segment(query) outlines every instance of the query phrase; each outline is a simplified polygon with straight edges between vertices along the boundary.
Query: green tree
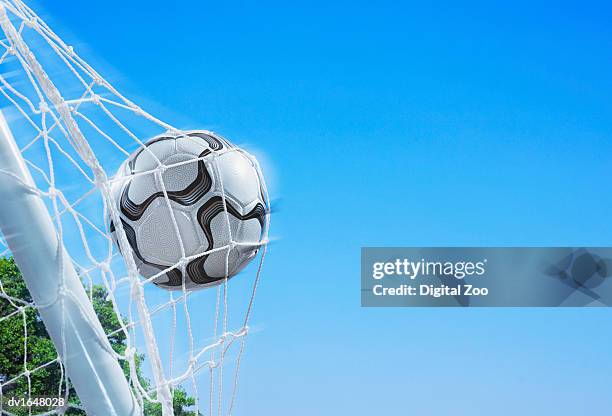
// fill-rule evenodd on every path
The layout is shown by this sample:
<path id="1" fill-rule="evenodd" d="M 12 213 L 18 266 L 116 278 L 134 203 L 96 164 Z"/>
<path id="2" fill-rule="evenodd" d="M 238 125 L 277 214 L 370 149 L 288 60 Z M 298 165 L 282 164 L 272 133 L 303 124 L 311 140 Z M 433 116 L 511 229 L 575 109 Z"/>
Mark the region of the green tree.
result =
<path id="1" fill-rule="evenodd" d="M 0 361 L 0 383 L 6 384 L 3 389 L 4 403 L 10 397 L 28 397 L 28 391 L 33 396 L 55 397 L 68 391 L 69 402 L 79 405 L 79 399 L 69 382 L 66 388 L 66 382 L 58 362 L 53 362 L 58 356 L 53 344 L 36 309 L 29 307 L 24 308 L 22 314 L 17 308 L 25 304 L 9 300 L 2 296 L 0 300 Z M 124 353 L 126 346 L 125 334 L 121 331 L 117 331 L 121 326 L 110 301 L 106 299 L 107 293 L 102 285 L 94 285 L 92 289 L 92 304 L 106 333 L 115 332 L 108 337 L 113 349 L 119 353 Z M 11 298 L 31 303 L 32 299 L 19 270 L 12 258 L 0 258 L 0 282 L 4 293 Z M 183 388 L 176 388 L 173 393 L 173 404 L 175 416 L 196 416 L 196 412 L 188 409 L 195 404 L 194 398 L 189 396 Z M 141 365 L 145 358 L 143 354 L 138 354 L 136 358 L 137 375 L 142 386 L 146 389 L 150 387 L 150 381 L 141 374 Z M 156 403 L 145 403 L 144 415 L 153 416 L 162 415 L 160 404 Z M 10 409 L 16 415 L 28 415 L 28 409 L 24 407 Z M 71 408 L 66 415 L 85 415 L 85 412 L 76 408 Z M 121 361 L 126 378 L 130 372 L 127 361 Z M 30 372 L 28 386 L 28 378 L 23 374 Z"/>

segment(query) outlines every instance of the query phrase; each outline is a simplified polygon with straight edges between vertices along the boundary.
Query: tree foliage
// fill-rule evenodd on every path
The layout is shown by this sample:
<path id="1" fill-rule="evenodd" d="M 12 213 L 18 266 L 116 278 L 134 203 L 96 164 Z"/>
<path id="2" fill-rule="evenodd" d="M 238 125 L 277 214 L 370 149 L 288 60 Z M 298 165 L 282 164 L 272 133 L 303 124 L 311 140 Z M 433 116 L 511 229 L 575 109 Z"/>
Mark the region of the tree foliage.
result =
<path id="1" fill-rule="evenodd" d="M 64 397 L 67 392 L 68 401 L 78 406 L 80 402 L 74 389 L 67 380 L 60 365 L 56 360 L 58 356 L 53 344 L 36 309 L 31 307 L 19 308 L 27 304 L 17 302 L 18 299 L 31 304 L 32 299 L 19 270 L 12 258 L 0 258 L 0 282 L 3 292 L 12 299 L 0 298 L 0 383 L 4 385 L 2 392 L 5 407 L 9 397 L 24 398 L 41 396 L 48 397 Z M 102 285 L 94 285 L 91 289 L 91 298 L 94 309 L 106 333 L 114 333 L 108 337 L 113 349 L 119 353 L 124 353 L 126 346 L 126 337 L 122 331 L 117 331 L 120 327 L 120 323 L 111 303 L 107 298 L 107 292 Z M 189 409 L 196 401 L 181 388 L 176 388 L 173 393 L 173 404 L 175 416 L 196 416 L 195 412 Z M 150 386 L 150 381 L 141 373 L 141 365 L 146 356 L 139 353 L 136 357 L 136 373 L 142 386 L 147 390 Z M 145 403 L 144 414 L 148 416 L 162 415 L 161 406 L 157 403 Z M 27 415 L 29 410 L 25 407 L 10 409 L 16 415 Z M 77 408 L 72 408 L 65 413 L 69 415 L 85 415 L 85 412 Z M 120 362 L 127 378 L 129 374 L 129 364 L 124 360 Z"/>

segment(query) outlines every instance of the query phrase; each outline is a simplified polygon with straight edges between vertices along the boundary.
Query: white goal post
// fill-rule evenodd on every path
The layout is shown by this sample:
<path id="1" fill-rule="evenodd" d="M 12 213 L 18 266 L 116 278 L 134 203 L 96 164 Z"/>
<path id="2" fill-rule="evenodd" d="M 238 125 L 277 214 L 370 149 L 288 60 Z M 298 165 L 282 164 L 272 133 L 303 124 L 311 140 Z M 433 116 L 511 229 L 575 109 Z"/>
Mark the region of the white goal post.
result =
<path id="1" fill-rule="evenodd" d="M 140 407 L 132 394 L 117 360 L 68 255 L 56 233 L 52 220 L 41 198 L 4 117 L 0 114 L 0 211 L 0 228 L 26 282 L 33 299 L 50 335 L 58 349 L 58 353 L 88 414 L 95 415 L 137 415 L 141 413 Z M 3 13 L 0 4 L 0 20 Z"/>

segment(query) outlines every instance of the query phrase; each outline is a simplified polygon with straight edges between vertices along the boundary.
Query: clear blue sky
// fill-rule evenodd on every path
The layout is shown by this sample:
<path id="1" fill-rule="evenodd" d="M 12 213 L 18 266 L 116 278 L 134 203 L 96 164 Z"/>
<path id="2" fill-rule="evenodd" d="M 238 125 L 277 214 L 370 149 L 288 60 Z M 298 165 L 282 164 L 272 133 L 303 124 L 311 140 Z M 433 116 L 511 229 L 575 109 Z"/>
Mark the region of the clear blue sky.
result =
<path id="1" fill-rule="evenodd" d="M 612 159 L 612 7 L 606 2 L 517 1 L 503 4 L 487 1 L 440 2 L 282 1 L 243 2 L 108 0 L 103 2 L 63 1 L 39 2 L 40 14 L 122 91 L 149 110 L 179 126 L 211 128 L 265 156 L 265 165 L 278 210 L 272 218 L 273 243 L 252 322 L 265 329 L 250 336 L 240 385 L 238 415 L 546 415 L 609 414 L 612 410 L 612 312 L 606 309 L 493 309 L 471 310 L 362 309 L 359 305 L 359 257 L 361 245 L 611 245 L 612 197 L 609 184 Z"/>

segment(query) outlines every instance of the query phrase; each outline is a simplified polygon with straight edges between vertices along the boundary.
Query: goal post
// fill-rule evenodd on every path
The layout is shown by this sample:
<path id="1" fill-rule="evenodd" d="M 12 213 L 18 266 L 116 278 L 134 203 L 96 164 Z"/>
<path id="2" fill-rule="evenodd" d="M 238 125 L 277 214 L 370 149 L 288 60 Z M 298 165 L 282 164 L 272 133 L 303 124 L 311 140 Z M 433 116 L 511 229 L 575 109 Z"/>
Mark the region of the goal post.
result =
<path id="1" fill-rule="evenodd" d="M 141 414 L 140 407 L 132 393 L 123 373 L 70 259 L 57 234 L 51 217 L 36 188 L 4 116 L 0 114 L 0 228 L 25 281 L 48 332 L 57 347 L 58 354 L 76 391 L 88 414 L 125 416 Z"/>

